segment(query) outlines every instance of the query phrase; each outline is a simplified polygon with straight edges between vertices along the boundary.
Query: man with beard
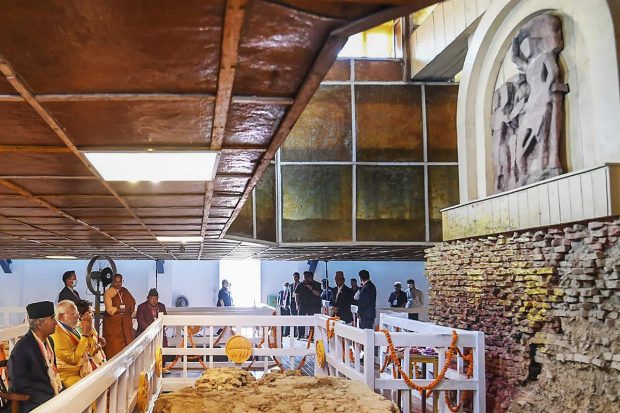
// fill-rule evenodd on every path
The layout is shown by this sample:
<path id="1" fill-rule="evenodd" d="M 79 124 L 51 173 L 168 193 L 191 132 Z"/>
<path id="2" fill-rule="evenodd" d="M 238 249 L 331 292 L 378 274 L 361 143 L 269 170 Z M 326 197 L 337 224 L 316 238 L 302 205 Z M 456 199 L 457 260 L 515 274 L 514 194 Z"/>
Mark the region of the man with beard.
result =
<path id="1" fill-rule="evenodd" d="M 93 326 L 90 320 L 83 319 L 80 322 L 80 316 L 76 304 L 69 300 L 64 300 L 59 303 L 56 308 L 56 315 L 58 323 L 52 336 L 55 346 L 56 357 L 58 369 L 64 388 L 70 387 L 82 378 L 81 370 L 84 363 L 88 363 L 88 358 L 86 353 L 89 348 L 93 348 L 97 346 L 97 340 L 93 332 Z"/>

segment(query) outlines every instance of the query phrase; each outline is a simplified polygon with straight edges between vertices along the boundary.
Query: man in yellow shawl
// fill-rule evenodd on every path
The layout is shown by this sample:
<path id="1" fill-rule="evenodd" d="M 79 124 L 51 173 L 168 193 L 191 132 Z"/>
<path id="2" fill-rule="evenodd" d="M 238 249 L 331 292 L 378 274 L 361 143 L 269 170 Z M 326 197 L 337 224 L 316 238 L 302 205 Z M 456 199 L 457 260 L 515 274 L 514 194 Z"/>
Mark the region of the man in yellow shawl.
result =
<path id="1" fill-rule="evenodd" d="M 71 300 L 63 300 L 56 306 L 56 316 L 58 323 L 54 332 L 51 336 L 55 345 L 56 359 L 61 380 L 64 387 L 70 387 L 82 378 L 81 372 L 84 362 L 88 363 L 86 352 L 89 348 L 96 345 L 96 339 L 93 333 L 92 322 L 80 321 L 80 317 L 76 306 Z"/>

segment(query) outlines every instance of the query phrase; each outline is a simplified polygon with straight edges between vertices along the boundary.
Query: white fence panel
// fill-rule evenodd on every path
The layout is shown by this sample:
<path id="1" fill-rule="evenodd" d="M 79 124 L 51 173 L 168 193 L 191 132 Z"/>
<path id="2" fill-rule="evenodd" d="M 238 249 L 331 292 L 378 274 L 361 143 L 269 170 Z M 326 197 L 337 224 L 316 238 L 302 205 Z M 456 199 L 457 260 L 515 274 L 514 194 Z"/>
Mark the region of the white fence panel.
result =
<path id="1" fill-rule="evenodd" d="M 158 319 L 142 334 L 120 353 L 92 373 L 41 406 L 35 409 L 32 413 L 85 413 L 90 412 L 94 402 L 96 403 L 96 412 L 105 412 L 109 402 L 109 412 L 124 413 L 133 411 L 137 401 L 139 375 L 143 370 L 153 376 L 153 384 L 148 411 L 150 411 L 161 390 L 162 380 L 155 375 L 155 350 L 162 345 L 162 320 Z"/>
<path id="2" fill-rule="evenodd" d="M 0 327 L 3 327 L 20 324 L 26 322 L 26 311 L 25 307 L 0 307 Z"/>

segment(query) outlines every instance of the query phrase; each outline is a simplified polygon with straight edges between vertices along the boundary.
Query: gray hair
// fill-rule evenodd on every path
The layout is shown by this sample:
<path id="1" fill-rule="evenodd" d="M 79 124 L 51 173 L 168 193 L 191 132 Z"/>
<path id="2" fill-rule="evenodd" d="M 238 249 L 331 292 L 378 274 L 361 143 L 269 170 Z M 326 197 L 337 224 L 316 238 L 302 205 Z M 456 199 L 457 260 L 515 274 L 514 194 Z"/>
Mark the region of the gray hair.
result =
<path id="1" fill-rule="evenodd" d="M 73 307 L 77 312 L 77 307 L 73 301 L 69 300 L 62 300 L 64 301 L 60 301 L 56 307 L 55 311 L 56 319 L 59 319 L 60 315 L 68 313 L 71 308 Z"/>
<path id="2" fill-rule="evenodd" d="M 34 331 L 35 330 L 39 328 L 41 324 L 42 324 L 50 317 L 44 317 L 46 318 L 29 319 L 28 321 L 30 330 Z"/>

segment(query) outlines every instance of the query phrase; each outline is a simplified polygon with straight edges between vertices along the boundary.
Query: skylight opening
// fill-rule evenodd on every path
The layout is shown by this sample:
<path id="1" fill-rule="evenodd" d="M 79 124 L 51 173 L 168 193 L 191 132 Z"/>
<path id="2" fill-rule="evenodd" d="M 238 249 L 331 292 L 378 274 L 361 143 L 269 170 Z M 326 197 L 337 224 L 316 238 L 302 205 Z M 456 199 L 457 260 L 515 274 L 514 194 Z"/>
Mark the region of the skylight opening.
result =
<path id="1" fill-rule="evenodd" d="M 88 159 L 106 181 L 127 181 L 131 182 L 146 181 L 156 182 L 169 181 L 210 181 L 214 180 L 219 159 L 219 152 L 213 151 L 186 151 L 180 152 L 158 151 L 149 152 L 127 151 L 106 151 L 96 152 L 83 152 Z"/>
<path id="2" fill-rule="evenodd" d="M 366 31 L 358 33 L 350 37 L 345 45 L 338 55 L 341 58 L 398 58 L 402 57 L 402 40 L 401 19 L 389 21 Z"/>

